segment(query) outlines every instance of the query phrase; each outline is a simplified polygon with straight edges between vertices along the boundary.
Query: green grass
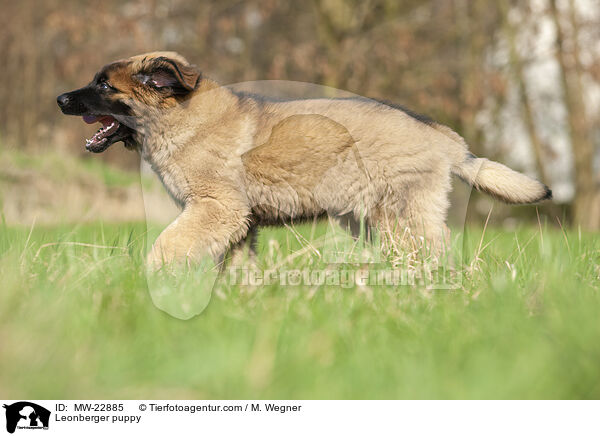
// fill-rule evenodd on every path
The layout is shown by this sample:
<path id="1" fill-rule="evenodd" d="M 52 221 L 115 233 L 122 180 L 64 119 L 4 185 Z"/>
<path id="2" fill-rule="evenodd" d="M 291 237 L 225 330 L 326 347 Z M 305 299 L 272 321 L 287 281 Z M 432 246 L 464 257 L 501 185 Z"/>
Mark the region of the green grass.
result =
<path id="1" fill-rule="evenodd" d="M 0 398 L 259 398 L 600 398 L 600 236 L 551 229 L 525 228 L 510 233 L 488 228 L 480 244 L 482 230 L 471 230 L 464 248 L 464 264 L 455 265 L 459 288 L 451 291 L 432 290 L 420 285 L 393 287 L 280 286 L 242 287 L 218 283 L 207 309 L 187 322 L 170 316 L 153 305 L 142 265 L 146 228 L 142 224 L 120 225 L 96 224 L 32 229 L 3 226 L 0 232 Z M 267 229 L 260 236 L 259 266 L 285 263 L 290 253 L 307 246 L 290 231 Z M 319 265 L 318 255 L 310 249 L 294 259 L 292 267 Z M 307 237 L 313 229 L 306 225 L 297 231 Z"/>
<path id="2" fill-rule="evenodd" d="M 42 174 L 46 178 L 59 181 L 70 180 L 93 180 L 107 187 L 118 187 L 129 186 L 136 183 L 140 184 L 140 177 L 137 173 L 120 169 L 106 164 L 96 159 L 83 159 L 64 153 L 55 152 L 46 149 L 38 154 L 28 153 L 15 148 L 7 149 L 0 144 L 0 160 L 5 168 L 12 168 L 30 173 Z M 152 182 L 143 177 L 142 181 L 144 187 L 150 187 Z"/>

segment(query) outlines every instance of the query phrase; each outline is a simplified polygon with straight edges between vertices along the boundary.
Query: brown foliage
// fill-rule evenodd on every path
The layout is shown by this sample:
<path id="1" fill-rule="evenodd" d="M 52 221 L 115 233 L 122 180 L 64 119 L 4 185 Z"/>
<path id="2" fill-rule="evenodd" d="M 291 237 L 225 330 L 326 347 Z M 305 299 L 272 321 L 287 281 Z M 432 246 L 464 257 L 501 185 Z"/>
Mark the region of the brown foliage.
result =
<path id="1" fill-rule="evenodd" d="M 537 59 L 511 57 L 503 66 L 495 58 L 505 40 L 508 9 L 515 10 L 524 18 L 532 13 L 527 3 L 462 0 L 399 1 L 395 0 L 314 0 L 303 2 L 288 0 L 150 0 L 86 2 L 78 0 L 22 0 L 18 2 L 4 1 L 0 22 L 0 56 L 4 80 L 0 90 L 0 133 L 3 143 L 35 150 L 54 146 L 76 153 L 83 153 L 83 138 L 92 128 L 60 114 L 54 99 L 59 93 L 84 85 L 100 67 L 109 61 L 147 51 L 160 50 L 177 50 L 200 67 L 205 74 L 223 83 L 270 79 L 309 82 L 340 88 L 361 95 L 395 101 L 427 114 L 459 131 L 478 154 L 482 143 L 499 140 L 474 120 L 484 107 L 499 117 L 515 76 L 511 63 L 518 62 L 517 74 Z M 103 158 L 128 166 L 136 165 L 136 156 L 114 146 Z M 598 82 L 600 63 L 596 56 L 578 72 Z M 538 32 L 536 19 L 523 20 L 512 27 L 518 34 L 525 26 L 533 35 Z M 581 29 L 599 29 L 597 18 L 579 21 Z M 596 129 L 600 118 L 589 116 L 588 129 Z M 531 115 L 528 124 L 530 132 L 540 131 Z M 561 50 L 569 51 L 574 46 L 567 41 Z M 591 40 L 598 36 L 597 31 L 587 31 Z M 513 34 L 515 45 L 523 38 Z M 497 143 L 497 150 L 506 149 L 505 144 Z M 523 97 L 521 103 L 536 105 Z"/>

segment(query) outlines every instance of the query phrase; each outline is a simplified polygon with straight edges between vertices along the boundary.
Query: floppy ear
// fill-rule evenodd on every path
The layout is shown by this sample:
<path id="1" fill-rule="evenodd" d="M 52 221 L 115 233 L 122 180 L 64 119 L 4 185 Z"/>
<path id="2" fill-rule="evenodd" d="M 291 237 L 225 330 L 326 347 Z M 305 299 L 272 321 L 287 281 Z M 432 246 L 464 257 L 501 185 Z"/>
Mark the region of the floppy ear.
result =
<path id="1" fill-rule="evenodd" d="M 201 73 L 192 66 L 170 58 L 164 57 L 158 57 L 152 60 L 145 72 L 141 73 L 136 76 L 143 84 L 160 89 L 169 89 L 175 94 L 185 94 L 196 89 L 201 77 Z"/>

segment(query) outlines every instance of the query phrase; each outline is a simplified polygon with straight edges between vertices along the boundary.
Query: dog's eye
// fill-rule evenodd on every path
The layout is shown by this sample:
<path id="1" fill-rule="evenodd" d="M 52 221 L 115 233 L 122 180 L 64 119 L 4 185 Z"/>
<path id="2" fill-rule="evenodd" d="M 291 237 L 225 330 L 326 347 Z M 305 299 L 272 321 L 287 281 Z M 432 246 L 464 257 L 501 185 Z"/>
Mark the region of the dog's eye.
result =
<path id="1" fill-rule="evenodd" d="M 103 81 L 104 82 L 100 82 L 99 85 L 98 85 L 101 90 L 109 90 L 111 88 L 109 84 L 107 83 Z"/>

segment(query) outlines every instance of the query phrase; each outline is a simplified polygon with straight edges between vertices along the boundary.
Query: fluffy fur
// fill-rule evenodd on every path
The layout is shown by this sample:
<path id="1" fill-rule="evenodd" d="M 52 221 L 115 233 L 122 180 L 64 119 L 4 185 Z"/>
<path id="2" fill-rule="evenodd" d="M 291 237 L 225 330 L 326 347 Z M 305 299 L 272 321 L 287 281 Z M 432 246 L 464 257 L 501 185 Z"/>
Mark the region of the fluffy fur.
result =
<path id="1" fill-rule="evenodd" d="M 474 157 L 461 137 L 449 128 L 395 106 L 367 99 L 318 99 L 274 101 L 236 93 L 204 77 L 181 56 L 173 53 L 149 53 L 105 66 L 108 82 L 116 91 L 105 97 L 127 106 L 128 110 L 112 116 L 131 127 L 131 137 L 124 141 L 140 152 L 160 178 L 168 192 L 182 210 L 180 215 L 158 238 L 149 255 L 149 262 L 154 265 L 187 259 L 196 261 L 206 254 L 219 260 L 228 248 L 239 244 L 259 224 L 329 214 L 336 215 L 353 214 L 356 218 L 365 217 L 371 226 L 388 231 L 408 228 L 438 249 L 444 245 L 447 234 L 445 223 L 452 173 L 476 188 L 508 203 L 532 203 L 551 197 L 550 190 L 546 186 L 499 163 Z"/>

